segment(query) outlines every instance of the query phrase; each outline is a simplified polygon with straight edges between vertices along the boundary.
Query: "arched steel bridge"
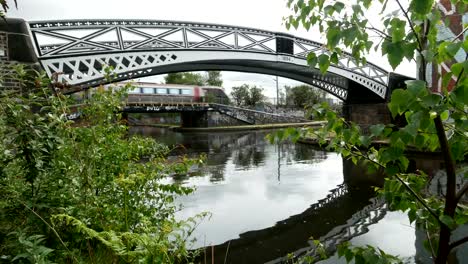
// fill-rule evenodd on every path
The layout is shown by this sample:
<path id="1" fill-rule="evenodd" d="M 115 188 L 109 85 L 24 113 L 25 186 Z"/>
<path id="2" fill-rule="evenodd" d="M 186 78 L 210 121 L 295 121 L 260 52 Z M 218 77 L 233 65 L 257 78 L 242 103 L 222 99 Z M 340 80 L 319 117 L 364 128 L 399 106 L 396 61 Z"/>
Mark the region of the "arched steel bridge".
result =
<path id="1" fill-rule="evenodd" d="M 306 58 L 309 51 L 318 54 L 330 54 L 323 44 L 286 34 L 250 28 L 204 23 L 146 20 L 71 20 L 69 21 L 45 21 L 29 22 L 30 31 L 32 35 L 39 61 L 49 76 L 57 74 L 58 81 L 64 82 L 74 86 L 89 87 L 105 82 L 102 65 L 113 65 L 117 81 L 170 72 L 201 70 L 229 70 L 277 75 L 301 81 L 322 89 L 345 101 L 353 87 L 384 100 L 387 96 L 388 72 L 372 63 L 358 65 L 350 55 L 345 52 L 339 59 L 338 65 L 331 65 L 327 74 L 323 75 L 317 70 L 309 67 Z"/>

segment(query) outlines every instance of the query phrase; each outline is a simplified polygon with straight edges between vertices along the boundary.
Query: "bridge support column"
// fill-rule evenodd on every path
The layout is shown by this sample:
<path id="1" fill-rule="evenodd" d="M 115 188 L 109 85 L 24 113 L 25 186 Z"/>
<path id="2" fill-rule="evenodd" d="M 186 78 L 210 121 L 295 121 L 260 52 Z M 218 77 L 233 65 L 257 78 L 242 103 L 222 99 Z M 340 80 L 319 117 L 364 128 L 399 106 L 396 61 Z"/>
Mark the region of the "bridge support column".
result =
<path id="1" fill-rule="evenodd" d="M 390 124 L 392 123 L 397 125 L 402 122 L 398 117 L 395 121 L 391 115 L 388 105 L 392 91 L 399 88 L 405 88 L 405 81 L 412 78 L 394 73 L 390 73 L 388 77 L 388 85 L 387 94 L 385 99 L 380 98 L 373 93 L 369 93 L 368 89 L 354 82 L 351 81 L 348 95 L 343 107 L 343 116 L 347 121 L 351 121 L 357 124 L 362 128 L 364 132 L 368 132 L 369 127 L 376 124 Z"/>
<path id="2" fill-rule="evenodd" d="M 184 127 L 208 127 L 208 112 L 206 111 L 194 111 L 192 112 L 181 112 L 181 126 Z"/>
<path id="3" fill-rule="evenodd" d="M 21 91 L 23 88 L 19 82 L 13 78 L 14 71 L 13 69 L 16 64 L 20 63 L 25 64 L 34 69 L 39 70 L 40 68 L 29 34 L 27 23 L 21 19 L 16 19 L 9 18 L 0 20 L 0 73 L 1 77 L 0 89 L 5 90 L 10 90 Z"/>
<path id="4" fill-rule="evenodd" d="M 391 114 L 388 108 L 387 103 L 377 103 L 373 104 L 347 104 L 343 105 L 343 115 L 347 121 L 351 121 L 359 125 L 364 131 L 368 131 L 369 127 L 376 124 L 388 124 L 392 122 Z"/>

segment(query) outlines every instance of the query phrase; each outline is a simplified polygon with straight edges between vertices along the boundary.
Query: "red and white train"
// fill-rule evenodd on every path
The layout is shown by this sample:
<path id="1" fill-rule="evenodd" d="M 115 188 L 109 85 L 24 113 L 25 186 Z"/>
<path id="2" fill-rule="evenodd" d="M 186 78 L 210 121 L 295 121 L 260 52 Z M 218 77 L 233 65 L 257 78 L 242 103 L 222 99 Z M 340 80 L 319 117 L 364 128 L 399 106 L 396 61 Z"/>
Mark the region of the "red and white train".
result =
<path id="1" fill-rule="evenodd" d="M 227 101 L 228 97 L 222 87 L 212 86 L 181 85 L 175 84 L 158 84 L 146 82 L 133 82 L 132 85 L 136 87 L 129 92 L 129 97 L 133 95 L 152 95 L 156 96 L 169 97 L 186 98 L 194 102 L 204 102 L 213 101 L 221 103 Z"/>
<path id="2" fill-rule="evenodd" d="M 230 100 L 222 87 L 212 86 L 185 85 L 171 84 L 160 84 L 148 82 L 130 82 L 133 87 L 134 85 L 135 88 L 129 91 L 128 100 L 126 101 L 130 103 L 143 102 L 171 103 L 178 102 L 201 102 L 214 103 L 227 104 Z M 90 94 L 82 91 L 73 95 L 75 99 L 79 100 Z M 128 82 L 122 82 L 120 83 L 113 84 L 110 86 L 125 86 Z M 98 89 L 107 89 L 107 85 L 103 87 Z M 91 89 L 90 93 L 94 93 Z"/>

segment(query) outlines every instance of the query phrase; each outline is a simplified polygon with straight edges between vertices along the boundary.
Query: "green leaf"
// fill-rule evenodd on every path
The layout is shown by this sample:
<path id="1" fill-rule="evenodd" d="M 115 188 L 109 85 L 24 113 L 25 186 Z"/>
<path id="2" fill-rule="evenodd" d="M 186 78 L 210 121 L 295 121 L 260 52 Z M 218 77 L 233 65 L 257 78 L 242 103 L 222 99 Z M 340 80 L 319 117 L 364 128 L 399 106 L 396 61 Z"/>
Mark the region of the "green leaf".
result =
<path id="1" fill-rule="evenodd" d="M 368 9 L 370 6 L 372 2 L 372 0 L 360 0 L 362 1 L 365 8 Z"/>
<path id="2" fill-rule="evenodd" d="M 352 5 L 353 13 L 357 15 L 360 15 L 358 14 L 362 15 L 363 13 L 362 9 L 360 5 Z"/>
<path id="3" fill-rule="evenodd" d="M 331 49 L 332 49 L 337 46 L 340 40 L 341 36 L 341 32 L 340 28 L 333 27 L 329 27 L 326 35 L 327 39 L 327 46 Z"/>
<path id="4" fill-rule="evenodd" d="M 425 15 L 431 12 L 433 4 L 434 4 L 434 0 L 412 0 L 410 4 L 410 11 L 420 15 Z"/>
<path id="5" fill-rule="evenodd" d="M 393 91 L 391 96 L 391 100 L 389 104 L 389 108 L 391 112 L 393 117 L 395 117 L 400 114 L 401 114 L 406 110 L 409 105 L 410 101 L 412 100 L 412 96 L 410 96 L 408 92 L 402 89 L 397 89 Z"/>
<path id="6" fill-rule="evenodd" d="M 385 125 L 381 124 L 376 124 L 378 125 L 374 125 L 370 127 L 371 135 L 375 137 L 377 137 L 381 135 L 385 128 Z"/>
<path id="7" fill-rule="evenodd" d="M 448 226 L 451 230 L 453 230 L 457 227 L 456 223 L 453 218 L 452 218 L 449 216 L 445 215 L 441 215 L 439 218 L 441 222 Z"/>
<path id="8" fill-rule="evenodd" d="M 333 52 L 330 57 L 330 62 L 334 64 L 338 64 L 339 60 L 338 55 L 336 52 Z"/>
<path id="9" fill-rule="evenodd" d="M 404 57 L 409 61 L 410 61 L 415 58 L 414 57 L 415 52 L 418 46 L 417 42 L 410 42 L 412 43 L 408 43 L 404 44 Z"/>
<path id="10" fill-rule="evenodd" d="M 390 30 L 392 38 L 392 42 L 395 43 L 399 42 L 403 40 L 406 34 L 405 33 L 405 29 L 406 21 L 402 20 L 398 18 L 393 18 L 390 23 Z"/>
<path id="11" fill-rule="evenodd" d="M 443 111 L 440 115 L 442 120 L 444 121 L 448 120 L 449 116 L 449 112 L 450 111 L 447 110 Z"/>
<path id="12" fill-rule="evenodd" d="M 406 87 L 407 85 L 407 89 L 413 96 L 417 97 L 421 97 L 427 94 L 428 94 L 426 82 L 425 82 L 421 80 L 407 80 L 409 81 L 405 81 Z"/>
<path id="13" fill-rule="evenodd" d="M 336 2 L 334 5 L 334 9 L 339 13 L 344 9 L 345 5 L 341 2 Z"/>
<path id="14" fill-rule="evenodd" d="M 468 85 L 463 85 L 456 87 L 449 95 L 450 100 L 455 104 L 460 105 L 468 105 Z"/>
<path id="15" fill-rule="evenodd" d="M 388 61 L 394 70 L 401 63 L 405 55 L 404 46 L 402 42 L 391 42 L 387 40 L 385 40 L 382 45 L 382 54 L 385 55 L 387 54 Z"/>
<path id="16" fill-rule="evenodd" d="M 441 95 L 437 94 L 430 94 L 428 95 L 423 97 L 422 100 L 422 105 L 425 107 L 430 109 L 436 106 L 440 103 L 442 99 Z"/>
<path id="17" fill-rule="evenodd" d="M 460 49 L 461 48 L 463 43 L 461 42 L 452 42 L 445 47 L 447 54 L 451 56 L 452 57 L 454 57 Z"/>
<path id="18" fill-rule="evenodd" d="M 328 68 L 330 65 L 330 63 L 329 56 L 325 54 L 320 54 L 322 55 L 319 55 L 318 59 L 320 71 L 323 73 L 326 73 Z"/>
<path id="19" fill-rule="evenodd" d="M 318 59 L 315 53 L 314 52 L 310 52 L 307 56 L 307 61 L 308 65 L 315 68 L 318 62 Z"/>
<path id="20" fill-rule="evenodd" d="M 468 61 L 463 61 L 465 62 L 456 63 L 451 66 L 451 70 L 454 75 L 458 77 L 462 71 L 463 70 L 466 74 L 468 71 Z"/>
<path id="21" fill-rule="evenodd" d="M 445 74 L 442 79 L 442 87 L 446 88 L 452 79 L 453 75 L 453 73 L 452 72 L 449 72 L 445 73 Z"/>

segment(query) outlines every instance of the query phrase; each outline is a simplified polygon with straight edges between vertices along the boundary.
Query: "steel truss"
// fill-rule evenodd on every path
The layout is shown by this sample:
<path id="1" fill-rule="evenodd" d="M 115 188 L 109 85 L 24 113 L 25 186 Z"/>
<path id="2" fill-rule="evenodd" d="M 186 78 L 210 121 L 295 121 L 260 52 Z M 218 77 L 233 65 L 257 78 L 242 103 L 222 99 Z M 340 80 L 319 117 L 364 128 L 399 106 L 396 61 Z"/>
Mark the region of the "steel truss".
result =
<path id="1" fill-rule="evenodd" d="M 241 60 L 278 62 L 296 64 L 307 68 L 306 57 L 309 52 L 314 52 L 318 55 L 330 53 L 323 44 L 279 33 L 249 28 L 213 24 L 186 22 L 141 20 L 73 20 L 69 21 L 42 21 L 29 23 L 39 60 L 49 76 L 58 74 L 58 80 L 74 86 L 95 86 L 104 80 L 103 64 L 113 66 L 118 80 L 131 79 L 162 72 L 161 68 L 171 65 L 195 63 L 210 60 L 214 61 L 233 60 L 237 58 Z M 346 81 L 351 80 L 366 87 L 384 99 L 387 92 L 388 72 L 371 63 L 360 65 L 348 54 L 343 54 L 339 59 L 338 65 L 331 66 L 329 71 L 342 79 L 336 80 L 326 75 L 320 78 L 316 73 L 317 82 L 312 84 L 337 96 L 342 99 L 346 99 L 348 86 Z M 288 39 L 293 41 L 293 52 L 278 52 L 277 39 Z"/>

